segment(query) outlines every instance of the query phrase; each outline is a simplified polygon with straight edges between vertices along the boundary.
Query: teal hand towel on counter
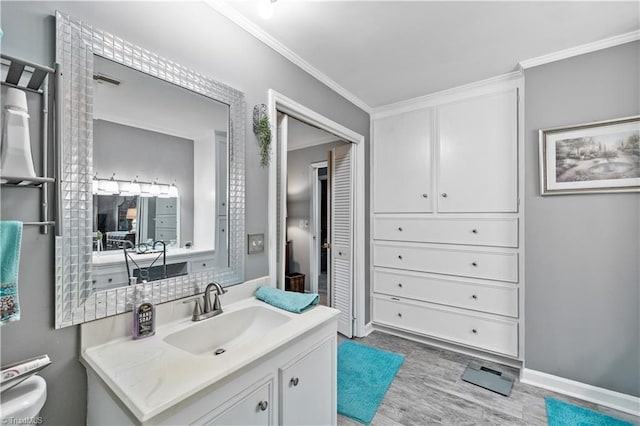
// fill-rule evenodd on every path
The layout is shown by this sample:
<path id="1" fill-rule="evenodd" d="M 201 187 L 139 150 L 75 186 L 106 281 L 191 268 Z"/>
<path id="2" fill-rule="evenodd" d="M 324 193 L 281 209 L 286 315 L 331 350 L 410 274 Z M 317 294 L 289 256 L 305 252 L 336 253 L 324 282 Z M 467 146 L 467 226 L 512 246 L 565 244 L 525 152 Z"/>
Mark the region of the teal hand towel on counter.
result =
<path id="1" fill-rule="evenodd" d="M 255 293 L 255 297 L 273 306 L 295 313 L 301 313 L 318 304 L 319 298 L 318 294 L 312 293 L 302 293 L 285 291 L 269 286 L 260 286 Z"/>
<path id="2" fill-rule="evenodd" d="M 20 257 L 23 223 L 16 221 L 0 221 L 0 321 L 0 325 L 20 319 L 20 312 L 18 300 L 18 276 Z"/>

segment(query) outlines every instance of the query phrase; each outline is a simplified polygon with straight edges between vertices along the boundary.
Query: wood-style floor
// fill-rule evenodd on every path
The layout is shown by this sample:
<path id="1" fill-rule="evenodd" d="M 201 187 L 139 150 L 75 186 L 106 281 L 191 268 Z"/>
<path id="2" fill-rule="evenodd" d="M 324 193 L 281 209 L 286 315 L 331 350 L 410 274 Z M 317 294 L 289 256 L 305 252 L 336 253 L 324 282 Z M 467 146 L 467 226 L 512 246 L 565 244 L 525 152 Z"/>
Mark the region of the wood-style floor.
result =
<path id="1" fill-rule="evenodd" d="M 381 349 L 405 355 L 405 360 L 394 381 L 387 392 L 371 424 L 376 425 L 392 426 L 435 425 L 547 425 L 545 403 L 544 398 L 548 396 L 597 411 L 639 425 L 640 419 L 625 413 L 521 383 L 516 380 L 510 397 L 505 397 L 471 384 L 462 381 L 461 376 L 472 357 L 425 345 L 379 332 L 374 332 L 368 336 L 354 341 Z M 482 364 L 504 371 L 508 371 L 518 377 L 517 370 L 480 360 Z M 360 425 L 360 423 L 338 414 L 338 425 L 350 426 Z M 340 341 L 345 339 L 339 336 Z"/>

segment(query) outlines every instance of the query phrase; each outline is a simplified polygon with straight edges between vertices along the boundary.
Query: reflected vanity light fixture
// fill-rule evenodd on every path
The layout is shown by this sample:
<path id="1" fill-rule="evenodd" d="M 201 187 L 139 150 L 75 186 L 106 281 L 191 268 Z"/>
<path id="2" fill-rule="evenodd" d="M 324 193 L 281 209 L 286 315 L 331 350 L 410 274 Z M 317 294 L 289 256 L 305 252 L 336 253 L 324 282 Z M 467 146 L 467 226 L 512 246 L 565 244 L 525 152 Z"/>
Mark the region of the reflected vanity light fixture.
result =
<path id="1" fill-rule="evenodd" d="M 102 195 L 115 195 L 120 193 L 119 185 L 115 178 L 115 172 L 109 180 L 97 180 L 98 182 L 97 194 Z"/>
<path id="2" fill-rule="evenodd" d="M 133 195 L 140 195 L 141 193 L 141 189 L 140 185 L 137 180 L 139 176 L 136 176 L 136 178 L 132 180 L 129 184 L 125 186 L 126 190 L 120 192 L 123 194 L 132 196 Z"/>
<path id="3" fill-rule="evenodd" d="M 176 185 L 175 186 L 175 181 L 169 186 L 168 197 L 173 198 L 177 198 L 179 195 L 178 189 Z"/>

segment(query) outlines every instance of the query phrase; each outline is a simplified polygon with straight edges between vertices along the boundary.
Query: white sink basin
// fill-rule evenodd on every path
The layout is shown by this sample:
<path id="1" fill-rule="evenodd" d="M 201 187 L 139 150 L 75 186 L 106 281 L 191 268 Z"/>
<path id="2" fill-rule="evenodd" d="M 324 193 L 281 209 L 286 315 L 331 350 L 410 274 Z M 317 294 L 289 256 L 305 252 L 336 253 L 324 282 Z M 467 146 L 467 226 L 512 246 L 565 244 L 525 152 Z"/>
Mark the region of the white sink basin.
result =
<path id="1" fill-rule="evenodd" d="M 251 306 L 197 322 L 186 328 L 168 335 L 163 339 L 166 343 L 195 355 L 209 354 L 214 355 L 216 351 L 224 350 L 222 354 L 231 347 L 259 338 L 265 333 L 291 320 L 290 316 L 262 306 Z"/>

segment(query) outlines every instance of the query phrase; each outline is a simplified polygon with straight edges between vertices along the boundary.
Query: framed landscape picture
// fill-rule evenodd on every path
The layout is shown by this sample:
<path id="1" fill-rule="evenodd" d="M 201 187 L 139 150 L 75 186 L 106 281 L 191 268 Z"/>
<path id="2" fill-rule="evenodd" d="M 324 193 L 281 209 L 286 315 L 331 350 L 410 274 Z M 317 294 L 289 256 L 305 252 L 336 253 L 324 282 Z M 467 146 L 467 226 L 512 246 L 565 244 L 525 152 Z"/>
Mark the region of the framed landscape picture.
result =
<path id="1" fill-rule="evenodd" d="M 539 130 L 541 191 L 541 195 L 614 192 L 629 192 L 640 191 L 640 116 L 631 117 L 579 125 Z"/>

